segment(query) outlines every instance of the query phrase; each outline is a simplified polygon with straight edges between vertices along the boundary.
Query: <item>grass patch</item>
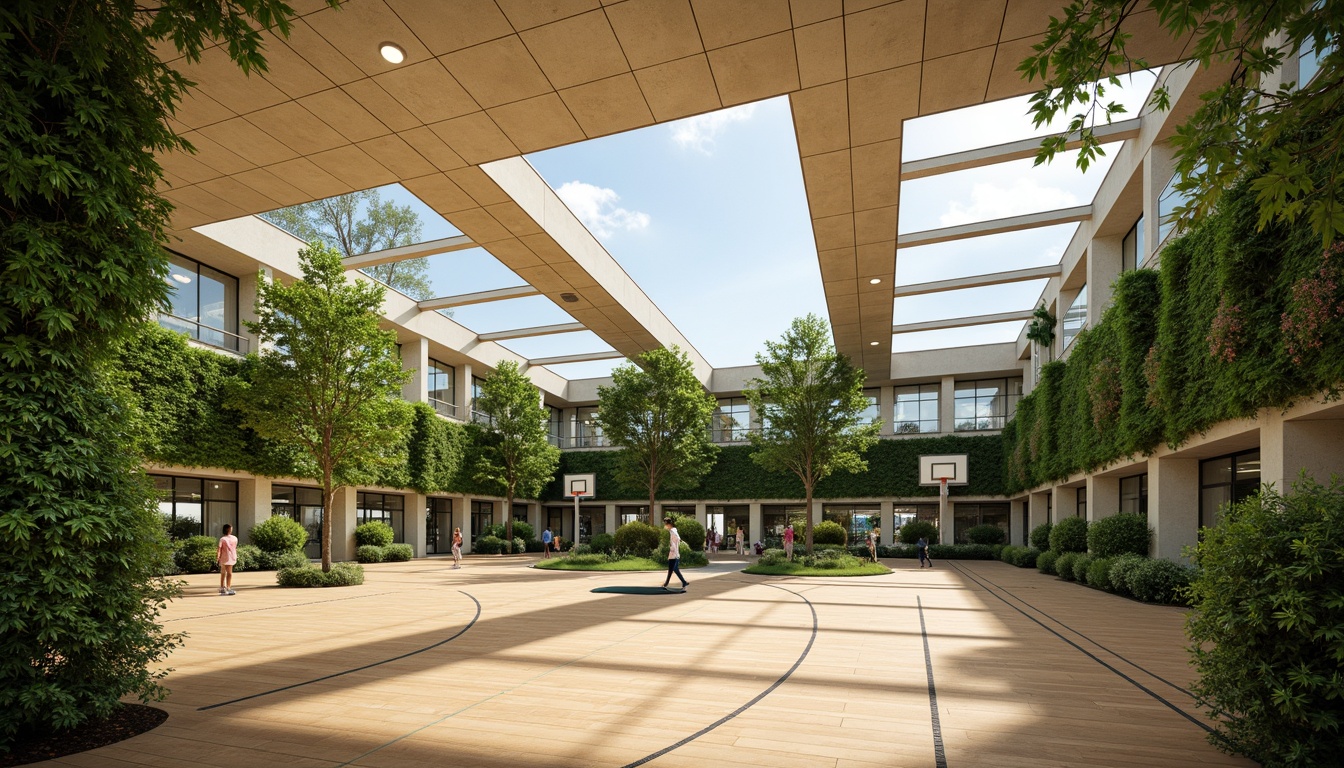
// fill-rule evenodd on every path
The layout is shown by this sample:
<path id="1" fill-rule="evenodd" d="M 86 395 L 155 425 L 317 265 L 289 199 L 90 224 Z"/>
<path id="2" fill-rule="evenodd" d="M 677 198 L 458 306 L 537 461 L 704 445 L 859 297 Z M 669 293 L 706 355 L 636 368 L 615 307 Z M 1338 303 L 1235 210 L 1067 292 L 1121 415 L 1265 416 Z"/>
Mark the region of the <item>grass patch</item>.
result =
<path id="1" fill-rule="evenodd" d="M 841 577 L 881 575 L 892 573 L 891 569 L 879 563 L 862 563 L 858 566 L 840 567 L 827 567 L 808 566 L 795 562 L 786 562 L 769 565 L 755 564 L 744 569 L 744 573 L 760 575 L 823 576 L 837 576 Z"/>
<path id="2" fill-rule="evenodd" d="M 545 559 L 535 564 L 535 568 L 551 570 L 586 571 L 648 571 L 665 572 L 667 568 L 666 561 L 659 562 L 649 558 L 627 557 L 616 560 L 607 560 L 604 556 L 590 555 L 579 555 L 560 558 Z M 682 569 L 704 567 L 699 565 L 681 564 Z"/>

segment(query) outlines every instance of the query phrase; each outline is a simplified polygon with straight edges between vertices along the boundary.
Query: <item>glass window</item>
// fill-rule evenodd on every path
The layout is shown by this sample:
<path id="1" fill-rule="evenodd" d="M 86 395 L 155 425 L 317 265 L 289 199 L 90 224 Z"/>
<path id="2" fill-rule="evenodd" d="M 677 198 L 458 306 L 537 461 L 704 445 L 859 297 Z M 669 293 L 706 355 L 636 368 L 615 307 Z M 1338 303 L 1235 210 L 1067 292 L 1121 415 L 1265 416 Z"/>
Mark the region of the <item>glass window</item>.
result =
<path id="1" fill-rule="evenodd" d="M 970 543 L 965 534 L 969 529 L 978 525 L 989 524 L 998 526 L 1003 530 L 1007 541 L 1011 541 L 1010 518 L 1010 505 L 1006 503 L 955 503 L 953 507 L 954 519 L 954 541 L 959 544 Z"/>
<path id="2" fill-rule="evenodd" d="M 896 434 L 934 433 L 940 431 L 938 405 L 940 385 L 935 383 L 894 387 L 895 396 L 893 426 Z"/>
<path id="3" fill-rule="evenodd" d="M 604 447 L 608 444 L 596 419 L 598 407 L 580 407 L 576 411 L 573 435 L 573 447 Z"/>
<path id="4" fill-rule="evenodd" d="M 1145 473 L 1120 479 L 1120 512 L 1140 515 L 1146 519 L 1148 512 L 1148 490 L 1147 485 L 1148 475 Z"/>
<path id="5" fill-rule="evenodd" d="M 750 426 L 750 407 L 746 398 L 719 398 L 711 419 L 711 441 L 716 442 L 739 442 L 746 441 Z"/>
<path id="6" fill-rule="evenodd" d="M 803 504 L 795 505 L 762 505 L 762 538 L 766 548 L 782 548 L 782 535 L 787 524 L 793 524 L 796 535 L 802 536 L 804 526 L 806 519 Z"/>
<path id="7" fill-rule="evenodd" d="M 237 536 L 238 500 L 238 485 L 236 481 L 191 477 L 151 475 L 160 498 L 159 509 L 164 527 L 172 540 L 179 540 L 202 535 L 218 538 L 222 536 L 224 524 L 232 525 Z"/>
<path id="8" fill-rule="evenodd" d="M 1085 283 L 1079 291 L 1072 304 L 1065 314 L 1061 322 L 1062 330 L 1062 348 L 1066 350 L 1087 324 L 1088 302 L 1088 290 Z"/>
<path id="9" fill-rule="evenodd" d="M 581 506 L 579 516 L 579 543 L 590 543 L 594 535 L 606 532 L 606 516 L 604 507 L 592 506 Z"/>
<path id="10" fill-rule="evenodd" d="M 1122 271 L 1130 271 L 1142 266 L 1145 258 L 1144 233 L 1144 218 L 1141 214 L 1134 225 L 1125 236 L 1122 242 Z"/>
<path id="11" fill-rule="evenodd" d="M 321 556 L 321 531 L 323 511 L 321 491 L 319 489 L 280 485 L 272 485 L 272 515 L 285 515 L 303 525 L 308 533 L 308 540 L 305 546 L 305 553 L 311 560 Z"/>
<path id="12" fill-rule="evenodd" d="M 428 554 L 441 554 L 451 552 L 453 522 L 452 518 L 453 508 L 453 502 L 452 498 L 436 497 L 429 497 L 426 501 L 426 548 Z"/>
<path id="13" fill-rule="evenodd" d="M 471 388 L 471 417 L 473 422 L 485 424 L 491 423 L 488 415 L 478 410 L 477 404 L 482 393 L 483 379 L 473 376 Z"/>
<path id="14" fill-rule="evenodd" d="M 431 358 L 428 362 L 428 392 L 430 403 L 439 414 L 455 418 L 457 414 L 455 384 L 455 368 Z"/>
<path id="15" fill-rule="evenodd" d="M 1189 199 L 1188 194 L 1177 189 L 1177 185 L 1181 177 L 1174 174 L 1158 197 L 1159 228 L 1158 237 L 1159 248 L 1167 239 L 1176 225 L 1174 212 L 1176 208 L 1185 205 Z"/>
<path id="16" fill-rule="evenodd" d="M 373 522 L 382 522 L 394 530 L 394 542 L 399 543 L 404 542 L 404 496 L 398 495 L 367 492 L 358 492 L 356 502 L 358 524 Z"/>
<path id="17" fill-rule="evenodd" d="M 191 339 L 236 352 L 245 352 L 244 341 L 238 334 L 238 279 L 175 253 L 169 253 L 169 270 L 164 280 L 169 287 L 168 313 L 160 313 L 159 322 L 164 327 L 185 334 Z"/>
<path id="18" fill-rule="evenodd" d="M 875 423 L 880 420 L 880 409 L 879 405 L 880 393 L 880 389 L 865 389 L 863 395 L 867 399 L 868 405 L 858 416 L 858 426 L 867 425 Z"/>
<path id="19" fill-rule="evenodd" d="M 929 523 L 937 527 L 939 523 L 939 506 L 935 504 L 910 504 L 894 506 L 893 511 L 894 538 L 904 524 L 917 520 Z"/>
<path id="20" fill-rule="evenodd" d="M 1223 509 L 1227 504 L 1239 502 L 1256 493 L 1259 489 L 1261 470 L 1259 449 L 1255 449 L 1227 456 L 1205 460 L 1200 463 L 1200 493 L 1199 526 L 1204 527 L 1215 527 L 1221 519 Z"/>
<path id="21" fill-rule="evenodd" d="M 482 535 L 487 527 L 493 525 L 493 502 L 473 500 L 471 504 L 471 520 L 470 535 L 473 542 Z"/>
<path id="22" fill-rule="evenodd" d="M 563 413 L 562 409 L 550 405 L 546 406 L 548 414 L 548 442 L 555 447 L 561 447 L 563 427 Z"/>
<path id="23" fill-rule="evenodd" d="M 1314 46 L 1308 49 L 1300 51 L 1298 59 L 1299 70 L 1297 81 L 1298 88 L 1302 88 L 1311 82 L 1320 71 L 1320 61 L 1335 51 L 1335 45 L 1333 41 L 1327 43 L 1322 50 L 1317 51 Z M 1323 5 L 1319 2 L 1313 6 L 1318 9 Z"/>
<path id="24" fill-rule="evenodd" d="M 991 379 L 956 382 L 954 392 L 954 430 L 961 431 L 998 430 L 1015 414 L 1016 405 L 1022 394 L 1022 379 Z"/>
<path id="25" fill-rule="evenodd" d="M 878 526 L 880 521 L 880 504 L 855 504 L 823 504 L 823 520 L 833 521 L 845 528 L 848 538 L 846 542 L 850 545 L 859 545 L 865 543 L 869 531 Z"/>
<path id="26" fill-rule="evenodd" d="M 749 532 L 748 519 L 749 509 L 747 505 L 711 505 L 706 507 L 706 529 L 715 531 L 718 535 L 723 548 L 734 548 L 739 530 L 744 536 Z"/>

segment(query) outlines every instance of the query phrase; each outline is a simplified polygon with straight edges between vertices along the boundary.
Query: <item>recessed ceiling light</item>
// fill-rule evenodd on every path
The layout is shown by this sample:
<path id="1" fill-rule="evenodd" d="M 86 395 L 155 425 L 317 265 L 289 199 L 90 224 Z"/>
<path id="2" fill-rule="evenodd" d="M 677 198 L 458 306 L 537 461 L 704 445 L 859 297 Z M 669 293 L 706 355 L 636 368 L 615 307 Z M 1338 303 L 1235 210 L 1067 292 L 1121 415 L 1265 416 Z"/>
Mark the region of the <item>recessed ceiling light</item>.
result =
<path id="1" fill-rule="evenodd" d="M 881 345 L 879 341 L 873 341 L 869 342 L 870 346 L 877 346 Z"/>
<path id="2" fill-rule="evenodd" d="M 391 64 L 401 64 L 405 59 L 405 51 L 399 46 L 390 42 L 385 42 L 380 45 L 379 50 L 382 57 Z"/>
<path id="3" fill-rule="evenodd" d="M 573 293 L 565 293 L 560 294 L 560 298 L 565 302 L 569 303 L 573 303 L 579 301 L 578 296 Z"/>
<path id="4" fill-rule="evenodd" d="M 873 278 L 869 280 L 869 283 L 875 285 L 879 284 L 881 282 L 881 278 Z"/>

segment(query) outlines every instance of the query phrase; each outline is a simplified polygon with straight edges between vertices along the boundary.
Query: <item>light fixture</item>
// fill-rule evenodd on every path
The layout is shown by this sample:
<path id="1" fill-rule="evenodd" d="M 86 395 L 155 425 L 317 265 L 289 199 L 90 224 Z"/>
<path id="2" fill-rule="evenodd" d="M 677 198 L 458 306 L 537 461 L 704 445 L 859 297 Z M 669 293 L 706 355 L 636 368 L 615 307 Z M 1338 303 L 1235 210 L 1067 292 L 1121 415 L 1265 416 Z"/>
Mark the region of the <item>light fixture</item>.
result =
<path id="1" fill-rule="evenodd" d="M 560 294 L 560 297 L 564 302 L 569 303 L 574 303 L 579 301 L 577 294 L 567 292 Z"/>
<path id="2" fill-rule="evenodd" d="M 385 42 L 379 45 L 379 51 L 382 57 L 388 62 L 392 64 L 401 64 L 405 59 L 405 52 L 403 48 L 391 42 Z"/>
<path id="3" fill-rule="evenodd" d="M 876 278 L 871 278 L 869 281 L 870 284 L 875 285 L 880 284 L 882 278 L 878 278 L 874 277 Z"/>
<path id="4" fill-rule="evenodd" d="M 185 285 L 191 283 L 191 278 L 185 274 L 175 273 L 171 275 L 173 280 L 181 284 Z"/>
<path id="5" fill-rule="evenodd" d="M 873 341 L 869 342 L 870 346 L 879 346 L 881 342 L 877 341 Z"/>

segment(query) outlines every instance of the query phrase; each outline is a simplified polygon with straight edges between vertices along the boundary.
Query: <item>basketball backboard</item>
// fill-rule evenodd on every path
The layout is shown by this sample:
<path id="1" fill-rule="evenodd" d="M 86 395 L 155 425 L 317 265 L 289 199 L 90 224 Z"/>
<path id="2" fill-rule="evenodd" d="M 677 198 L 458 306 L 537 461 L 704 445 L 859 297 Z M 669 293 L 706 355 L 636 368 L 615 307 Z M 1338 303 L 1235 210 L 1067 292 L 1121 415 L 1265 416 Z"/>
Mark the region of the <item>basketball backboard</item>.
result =
<path id="1" fill-rule="evenodd" d="M 596 487 L 595 474 L 565 474 L 564 479 L 564 494 L 566 498 L 578 497 L 583 498 L 594 498 L 596 494 Z"/>
<path id="2" fill-rule="evenodd" d="M 939 486 L 942 480 L 946 479 L 948 485 L 967 485 L 969 481 L 968 468 L 968 457 L 965 453 L 957 455 L 936 455 L 919 457 L 920 485 L 925 486 Z"/>

